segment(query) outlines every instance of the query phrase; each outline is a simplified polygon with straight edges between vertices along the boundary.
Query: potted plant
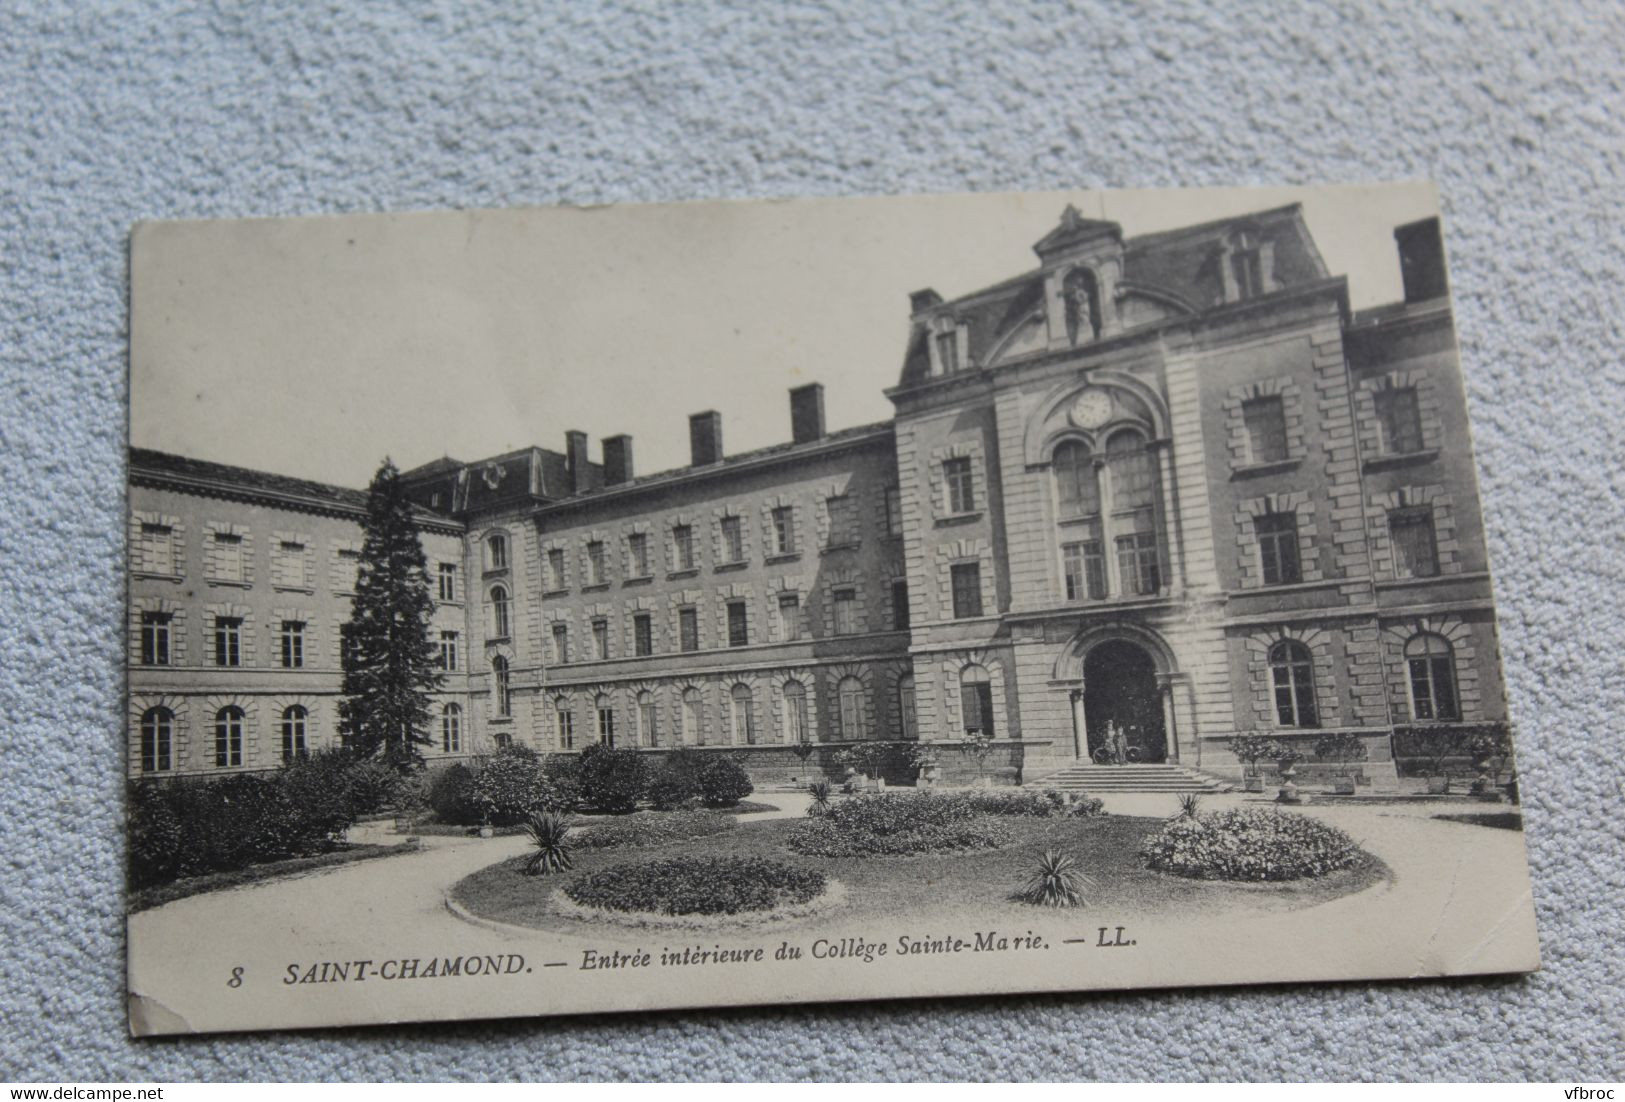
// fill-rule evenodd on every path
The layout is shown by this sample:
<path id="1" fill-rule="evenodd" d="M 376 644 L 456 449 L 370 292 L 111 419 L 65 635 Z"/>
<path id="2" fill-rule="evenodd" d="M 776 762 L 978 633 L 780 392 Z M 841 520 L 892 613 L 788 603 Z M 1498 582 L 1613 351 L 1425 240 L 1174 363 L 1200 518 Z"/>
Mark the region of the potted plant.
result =
<path id="1" fill-rule="evenodd" d="M 1463 747 L 1463 733 L 1460 728 L 1446 725 L 1429 725 L 1408 728 L 1406 742 L 1414 755 L 1423 759 L 1427 793 L 1431 795 L 1450 794 L 1452 780 L 1447 762 L 1450 757 L 1460 752 Z"/>
<path id="2" fill-rule="evenodd" d="M 1333 776 L 1333 793 L 1340 795 L 1353 795 L 1356 790 L 1356 778 L 1351 766 L 1353 762 L 1364 760 L 1368 753 L 1365 743 L 1357 735 L 1350 733 L 1328 733 L 1317 740 L 1313 749 L 1316 759 L 1335 763 L 1339 768 Z"/>
<path id="3" fill-rule="evenodd" d="M 792 751 L 801 764 L 804 772 L 815 751 L 815 743 L 803 737 L 792 745 Z M 797 783 L 800 779 L 797 777 L 791 777 L 792 783 Z"/>
<path id="4" fill-rule="evenodd" d="M 1486 801 L 1499 802 L 1501 798 L 1499 778 L 1511 753 L 1510 727 L 1506 724 L 1497 722 L 1482 725 L 1467 737 L 1467 747 L 1476 775 L 1470 789 L 1472 794 Z"/>
<path id="5" fill-rule="evenodd" d="M 868 791 L 878 791 L 884 788 L 884 782 L 881 775 L 889 749 L 885 743 L 874 741 L 863 741 L 852 745 L 835 755 L 835 762 L 848 768 L 849 776 L 862 775 L 861 787 Z"/>
<path id="6" fill-rule="evenodd" d="M 1274 740 L 1264 736 L 1236 734 L 1227 739 L 1227 747 L 1242 765 L 1244 791 L 1261 794 L 1264 790 L 1264 779 L 1258 768 L 1258 762 L 1275 756 Z"/>
<path id="7" fill-rule="evenodd" d="M 1273 751 L 1281 775 L 1282 785 L 1278 792 L 1277 801 L 1288 804 L 1301 804 L 1309 802 L 1309 797 L 1299 789 L 1296 783 L 1296 765 L 1303 757 L 1301 749 L 1293 742 L 1285 740 L 1273 740 Z"/>
<path id="8" fill-rule="evenodd" d="M 936 748 L 927 744 L 905 745 L 903 752 L 908 764 L 917 770 L 916 786 L 927 789 L 936 787 L 940 776 L 940 764 Z"/>

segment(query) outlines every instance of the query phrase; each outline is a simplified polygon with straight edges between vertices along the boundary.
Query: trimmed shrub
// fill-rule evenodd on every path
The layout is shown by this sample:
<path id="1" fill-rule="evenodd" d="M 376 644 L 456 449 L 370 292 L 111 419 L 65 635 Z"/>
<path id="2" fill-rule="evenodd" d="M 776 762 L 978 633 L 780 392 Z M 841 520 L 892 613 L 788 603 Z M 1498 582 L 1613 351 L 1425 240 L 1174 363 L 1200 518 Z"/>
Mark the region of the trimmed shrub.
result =
<path id="1" fill-rule="evenodd" d="M 480 822 L 482 813 L 474 799 L 475 775 L 464 763 L 454 763 L 448 767 L 430 772 L 427 787 L 427 803 L 439 822 L 458 825 L 474 825 Z"/>
<path id="2" fill-rule="evenodd" d="M 316 768 L 295 767 L 267 775 L 241 774 L 207 780 L 140 781 L 131 786 L 129 798 L 129 862 L 131 887 L 141 887 L 182 877 L 235 870 L 253 864 L 317 854 L 332 849 L 353 821 L 345 771 L 320 765 Z"/>
<path id="3" fill-rule="evenodd" d="M 731 756 L 718 755 L 705 762 L 697 777 L 700 797 L 704 806 L 712 808 L 733 807 L 755 790 L 746 770 L 740 762 Z"/>
<path id="4" fill-rule="evenodd" d="M 543 757 L 541 761 L 538 804 L 552 810 L 567 811 L 576 809 L 581 803 L 581 771 L 578 756 L 569 754 L 551 754 Z"/>
<path id="5" fill-rule="evenodd" d="M 579 786 L 580 805 L 583 809 L 613 813 L 621 813 L 633 811 L 646 786 L 646 767 L 643 757 L 631 749 L 616 749 L 600 744 L 594 744 L 582 751 L 577 760 L 575 773 Z"/>
<path id="6" fill-rule="evenodd" d="M 664 811 L 681 807 L 700 798 L 701 792 L 699 776 L 705 763 L 705 756 L 684 747 L 667 755 L 653 771 L 646 787 L 646 795 L 656 809 Z"/>
<path id="7" fill-rule="evenodd" d="M 677 812 L 642 812 L 623 818 L 598 823 L 586 829 L 574 842 L 582 848 L 627 848 L 659 845 L 726 832 L 737 827 L 737 821 L 732 816 L 700 811 L 681 811 Z"/>
<path id="8" fill-rule="evenodd" d="M 475 774 L 471 792 L 471 799 L 479 822 L 488 822 L 494 826 L 510 826 L 525 822 L 534 811 L 544 810 L 542 803 L 542 766 L 535 752 L 524 746 L 510 746 L 502 749 L 486 760 L 482 768 Z"/>
<path id="9" fill-rule="evenodd" d="M 402 782 L 401 774 L 392 766 L 379 759 L 352 757 L 343 751 L 330 752 L 335 759 L 348 761 L 349 801 L 353 814 L 357 817 L 376 814 L 394 804 L 398 799 Z M 315 764 L 323 754 L 311 755 L 310 761 Z"/>
<path id="10" fill-rule="evenodd" d="M 1361 852 L 1347 833 L 1313 818 L 1271 809 L 1236 809 L 1173 819 L 1145 843 L 1141 852 L 1150 868 L 1192 878 L 1255 881 L 1279 881 L 1321 876 L 1353 864 Z"/>
<path id="11" fill-rule="evenodd" d="M 649 912 L 670 915 L 703 915 L 753 913 L 806 902 L 822 893 L 826 882 L 823 873 L 754 857 L 711 857 L 681 856 L 651 861 L 623 864 L 577 879 L 564 888 L 567 897 L 585 906 L 624 912 Z"/>
<path id="12" fill-rule="evenodd" d="M 924 793 L 861 794 L 831 806 L 827 812 L 795 828 L 789 840 L 790 849 L 803 854 L 831 857 L 891 856 L 992 848 L 1011 843 L 1012 831 L 996 818 L 980 814 L 964 793 Z"/>
<path id="13" fill-rule="evenodd" d="M 1072 804 L 1067 794 L 1055 789 L 1036 790 L 1014 788 L 953 793 L 952 797 L 967 801 L 974 813 L 1001 816 L 1024 817 L 1061 817 L 1072 813 Z"/>

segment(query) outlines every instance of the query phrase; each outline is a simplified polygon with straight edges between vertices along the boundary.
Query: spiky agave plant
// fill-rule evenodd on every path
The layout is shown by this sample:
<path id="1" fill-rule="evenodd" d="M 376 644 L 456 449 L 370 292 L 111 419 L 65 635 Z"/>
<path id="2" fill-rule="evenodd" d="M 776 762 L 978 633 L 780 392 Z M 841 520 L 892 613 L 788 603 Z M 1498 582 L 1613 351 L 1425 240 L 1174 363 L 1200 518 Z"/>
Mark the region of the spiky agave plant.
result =
<path id="1" fill-rule="evenodd" d="M 532 813 L 525 826 L 535 850 L 531 855 L 524 870 L 527 875 L 543 875 L 568 870 L 573 867 L 568 836 L 571 829 L 570 816 L 557 812 L 545 811 Z"/>
<path id="2" fill-rule="evenodd" d="M 1016 896 L 1018 900 L 1036 905 L 1060 907 L 1078 906 L 1086 901 L 1086 893 L 1094 888 L 1095 884 L 1082 870 L 1080 863 L 1070 855 L 1047 849 L 1033 867 L 1032 877 Z"/>
<path id="3" fill-rule="evenodd" d="M 1180 817 L 1192 819 L 1197 818 L 1201 803 L 1200 793 L 1191 793 L 1181 794 L 1178 798 L 1180 813 Z"/>
<path id="4" fill-rule="evenodd" d="M 813 782 L 808 787 L 808 792 L 813 800 L 806 811 L 809 816 L 818 817 L 823 815 L 829 811 L 832 791 L 831 787 L 826 781 Z"/>

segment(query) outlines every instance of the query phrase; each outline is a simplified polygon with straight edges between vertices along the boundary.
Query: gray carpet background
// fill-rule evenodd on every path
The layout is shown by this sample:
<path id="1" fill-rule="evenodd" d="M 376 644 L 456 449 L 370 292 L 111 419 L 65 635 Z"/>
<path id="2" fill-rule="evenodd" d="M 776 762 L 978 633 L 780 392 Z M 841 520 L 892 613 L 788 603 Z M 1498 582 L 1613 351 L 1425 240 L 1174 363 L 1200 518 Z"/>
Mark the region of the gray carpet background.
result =
<path id="1" fill-rule="evenodd" d="M 0 1077 L 31 1080 L 471 1078 L 1552 1078 L 1625 1077 L 1621 755 L 1625 755 L 1624 561 L 1621 186 L 1625 9 L 1615 3 L 1455 4 L 890 5 L 810 0 L 788 4 L 525 4 L 502 0 L 399 7 L 355 3 L 61 4 L 0 2 L 0 888 Z M 1530 979 L 925 1002 L 389 1028 L 133 1043 L 125 1037 L 119 807 L 127 230 L 136 219 L 674 199 L 1103 186 L 1347 181 L 1432 176 L 1441 188 L 1520 748 L 1545 970 Z"/>

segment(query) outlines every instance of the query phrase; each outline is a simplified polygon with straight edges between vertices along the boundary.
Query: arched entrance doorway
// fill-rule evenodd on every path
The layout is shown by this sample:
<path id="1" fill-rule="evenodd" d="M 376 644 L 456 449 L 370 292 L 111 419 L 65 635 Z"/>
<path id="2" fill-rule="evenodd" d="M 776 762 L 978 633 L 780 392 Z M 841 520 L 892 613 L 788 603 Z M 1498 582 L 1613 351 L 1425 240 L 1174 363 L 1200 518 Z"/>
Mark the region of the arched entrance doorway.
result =
<path id="1" fill-rule="evenodd" d="M 1164 762 L 1168 755 L 1164 714 L 1155 661 L 1142 646 L 1124 639 L 1109 639 L 1090 649 L 1083 664 L 1084 696 L 1088 756 L 1096 760 L 1113 755 L 1097 753 L 1107 748 L 1109 724 L 1121 730 L 1127 759 L 1148 762 Z"/>

